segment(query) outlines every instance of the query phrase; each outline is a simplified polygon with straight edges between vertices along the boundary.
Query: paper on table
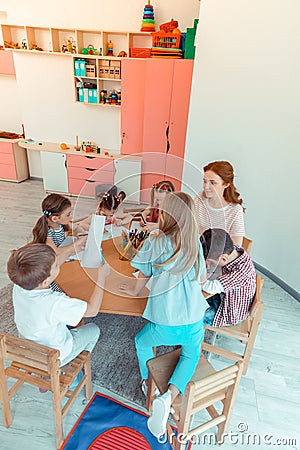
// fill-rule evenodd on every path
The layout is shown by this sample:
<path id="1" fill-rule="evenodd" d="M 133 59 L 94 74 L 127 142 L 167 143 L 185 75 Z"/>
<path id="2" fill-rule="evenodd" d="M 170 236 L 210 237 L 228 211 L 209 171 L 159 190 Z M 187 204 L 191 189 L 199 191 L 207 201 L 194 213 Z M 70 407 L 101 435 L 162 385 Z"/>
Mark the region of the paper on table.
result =
<path id="1" fill-rule="evenodd" d="M 100 263 L 103 259 L 103 257 L 101 249 L 101 245 L 103 234 L 105 222 L 105 216 L 97 215 L 93 214 L 92 217 L 90 226 L 87 240 L 85 248 L 81 262 L 81 266 L 89 268 L 95 268 L 99 267 Z"/>
<path id="2" fill-rule="evenodd" d="M 147 288 L 150 290 L 151 290 L 152 283 L 153 281 L 153 277 L 150 277 L 145 286 Z M 139 270 L 138 270 L 134 272 L 133 275 L 136 278 L 138 278 L 139 272 Z"/>

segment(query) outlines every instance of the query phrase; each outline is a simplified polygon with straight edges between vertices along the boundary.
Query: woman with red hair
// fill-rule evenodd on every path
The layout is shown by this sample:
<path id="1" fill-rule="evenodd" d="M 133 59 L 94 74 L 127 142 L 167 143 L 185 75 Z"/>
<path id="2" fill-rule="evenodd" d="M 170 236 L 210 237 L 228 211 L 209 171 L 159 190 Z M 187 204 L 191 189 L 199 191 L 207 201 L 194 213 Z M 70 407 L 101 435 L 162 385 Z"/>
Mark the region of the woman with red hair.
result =
<path id="1" fill-rule="evenodd" d="M 226 161 L 216 161 L 208 164 L 204 168 L 203 191 L 198 194 L 195 199 L 196 218 L 201 236 L 205 230 L 212 228 L 220 228 L 225 230 L 231 237 L 235 245 L 241 246 L 243 238 L 245 234 L 244 223 L 244 209 L 242 205 L 243 201 L 234 184 L 234 173 L 232 165 Z"/>

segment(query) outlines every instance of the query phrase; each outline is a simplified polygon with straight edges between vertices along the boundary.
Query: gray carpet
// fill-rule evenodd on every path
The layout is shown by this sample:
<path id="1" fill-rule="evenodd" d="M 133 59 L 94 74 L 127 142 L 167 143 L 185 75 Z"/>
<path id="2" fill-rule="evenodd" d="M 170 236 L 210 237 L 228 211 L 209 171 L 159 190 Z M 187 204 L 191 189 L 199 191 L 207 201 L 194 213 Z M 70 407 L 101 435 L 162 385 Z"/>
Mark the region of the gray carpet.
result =
<path id="1" fill-rule="evenodd" d="M 101 331 L 101 335 L 97 344 L 92 353 L 92 378 L 95 383 L 145 407 L 145 399 L 139 388 L 140 378 L 134 344 L 134 337 L 137 333 L 144 325 L 146 321 L 140 317 L 133 317 L 121 315 L 103 314 L 100 313 L 96 318 L 86 320 L 97 323 L 100 327 Z M 0 330 L 17 336 L 17 330 L 13 320 L 12 289 L 12 284 L 0 289 Z"/>

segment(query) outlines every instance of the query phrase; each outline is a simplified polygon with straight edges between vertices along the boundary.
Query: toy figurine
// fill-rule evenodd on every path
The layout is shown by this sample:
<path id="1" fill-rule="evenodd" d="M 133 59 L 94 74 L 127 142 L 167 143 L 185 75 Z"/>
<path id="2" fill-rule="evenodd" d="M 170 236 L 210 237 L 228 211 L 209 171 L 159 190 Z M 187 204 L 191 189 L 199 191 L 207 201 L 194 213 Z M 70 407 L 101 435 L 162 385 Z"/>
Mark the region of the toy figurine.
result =
<path id="1" fill-rule="evenodd" d="M 107 56 L 113 56 L 113 44 L 111 40 L 110 40 L 107 45 Z"/>
<path id="2" fill-rule="evenodd" d="M 22 41 L 21 48 L 25 50 L 29 49 L 28 48 L 27 42 L 26 39 L 23 39 Z"/>
<path id="3" fill-rule="evenodd" d="M 124 51 L 120 51 L 118 55 L 118 57 L 127 57 L 127 53 Z"/>

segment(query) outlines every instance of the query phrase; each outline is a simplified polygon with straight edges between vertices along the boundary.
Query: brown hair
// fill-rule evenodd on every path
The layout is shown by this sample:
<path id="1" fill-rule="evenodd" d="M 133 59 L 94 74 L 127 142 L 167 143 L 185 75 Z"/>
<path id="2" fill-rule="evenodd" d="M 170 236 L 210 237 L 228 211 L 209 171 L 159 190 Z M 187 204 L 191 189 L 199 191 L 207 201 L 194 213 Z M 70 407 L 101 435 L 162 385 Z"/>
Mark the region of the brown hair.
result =
<path id="1" fill-rule="evenodd" d="M 45 244 L 34 243 L 30 243 L 17 250 L 13 250 L 7 264 L 7 271 L 11 281 L 16 284 L 27 290 L 32 290 L 38 287 L 40 283 L 47 279 L 50 274 L 52 265 L 54 264 L 56 256 L 55 251 L 49 246 Z"/>
<path id="2" fill-rule="evenodd" d="M 42 203 L 42 207 L 43 215 L 39 218 L 34 227 L 32 232 L 33 234 L 33 243 L 46 243 L 50 221 L 52 216 L 60 216 L 67 208 L 71 207 L 71 203 L 69 199 L 59 194 L 50 194 L 44 199 Z M 63 225 L 66 232 L 70 227 Z"/>
<path id="3" fill-rule="evenodd" d="M 217 161 L 207 164 L 204 168 L 204 172 L 209 171 L 209 170 L 220 176 L 224 183 L 228 183 L 230 185 L 224 189 L 224 193 L 223 195 L 225 200 L 230 203 L 238 204 L 242 205 L 243 201 L 240 197 L 240 193 L 237 190 L 234 184 L 234 173 L 233 166 L 227 161 Z"/>
<path id="4" fill-rule="evenodd" d="M 161 205 L 161 213 L 159 217 L 159 228 L 162 233 L 158 238 L 163 238 L 163 236 L 170 236 L 174 251 L 173 256 L 163 263 L 157 265 L 157 267 L 164 266 L 176 260 L 180 254 L 180 260 L 176 267 L 172 272 L 177 274 L 184 273 L 194 266 L 195 270 L 195 280 L 198 276 L 200 267 L 199 240 L 199 231 L 195 219 L 194 203 L 192 198 L 188 194 L 181 192 L 174 192 L 166 196 Z"/>
<path id="5" fill-rule="evenodd" d="M 97 214 L 99 214 L 101 209 L 103 208 L 109 211 L 116 211 L 121 202 L 120 198 L 118 196 L 114 195 L 110 192 L 105 192 L 101 198 L 97 208 Z"/>
<path id="6" fill-rule="evenodd" d="M 172 182 L 168 180 L 163 180 L 153 185 L 151 191 L 151 199 L 150 206 L 153 207 L 154 207 L 154 197 L 155 191 L 159 190 L 167 192 L 174 192 L 175 190 L 174 186 Z"/>

